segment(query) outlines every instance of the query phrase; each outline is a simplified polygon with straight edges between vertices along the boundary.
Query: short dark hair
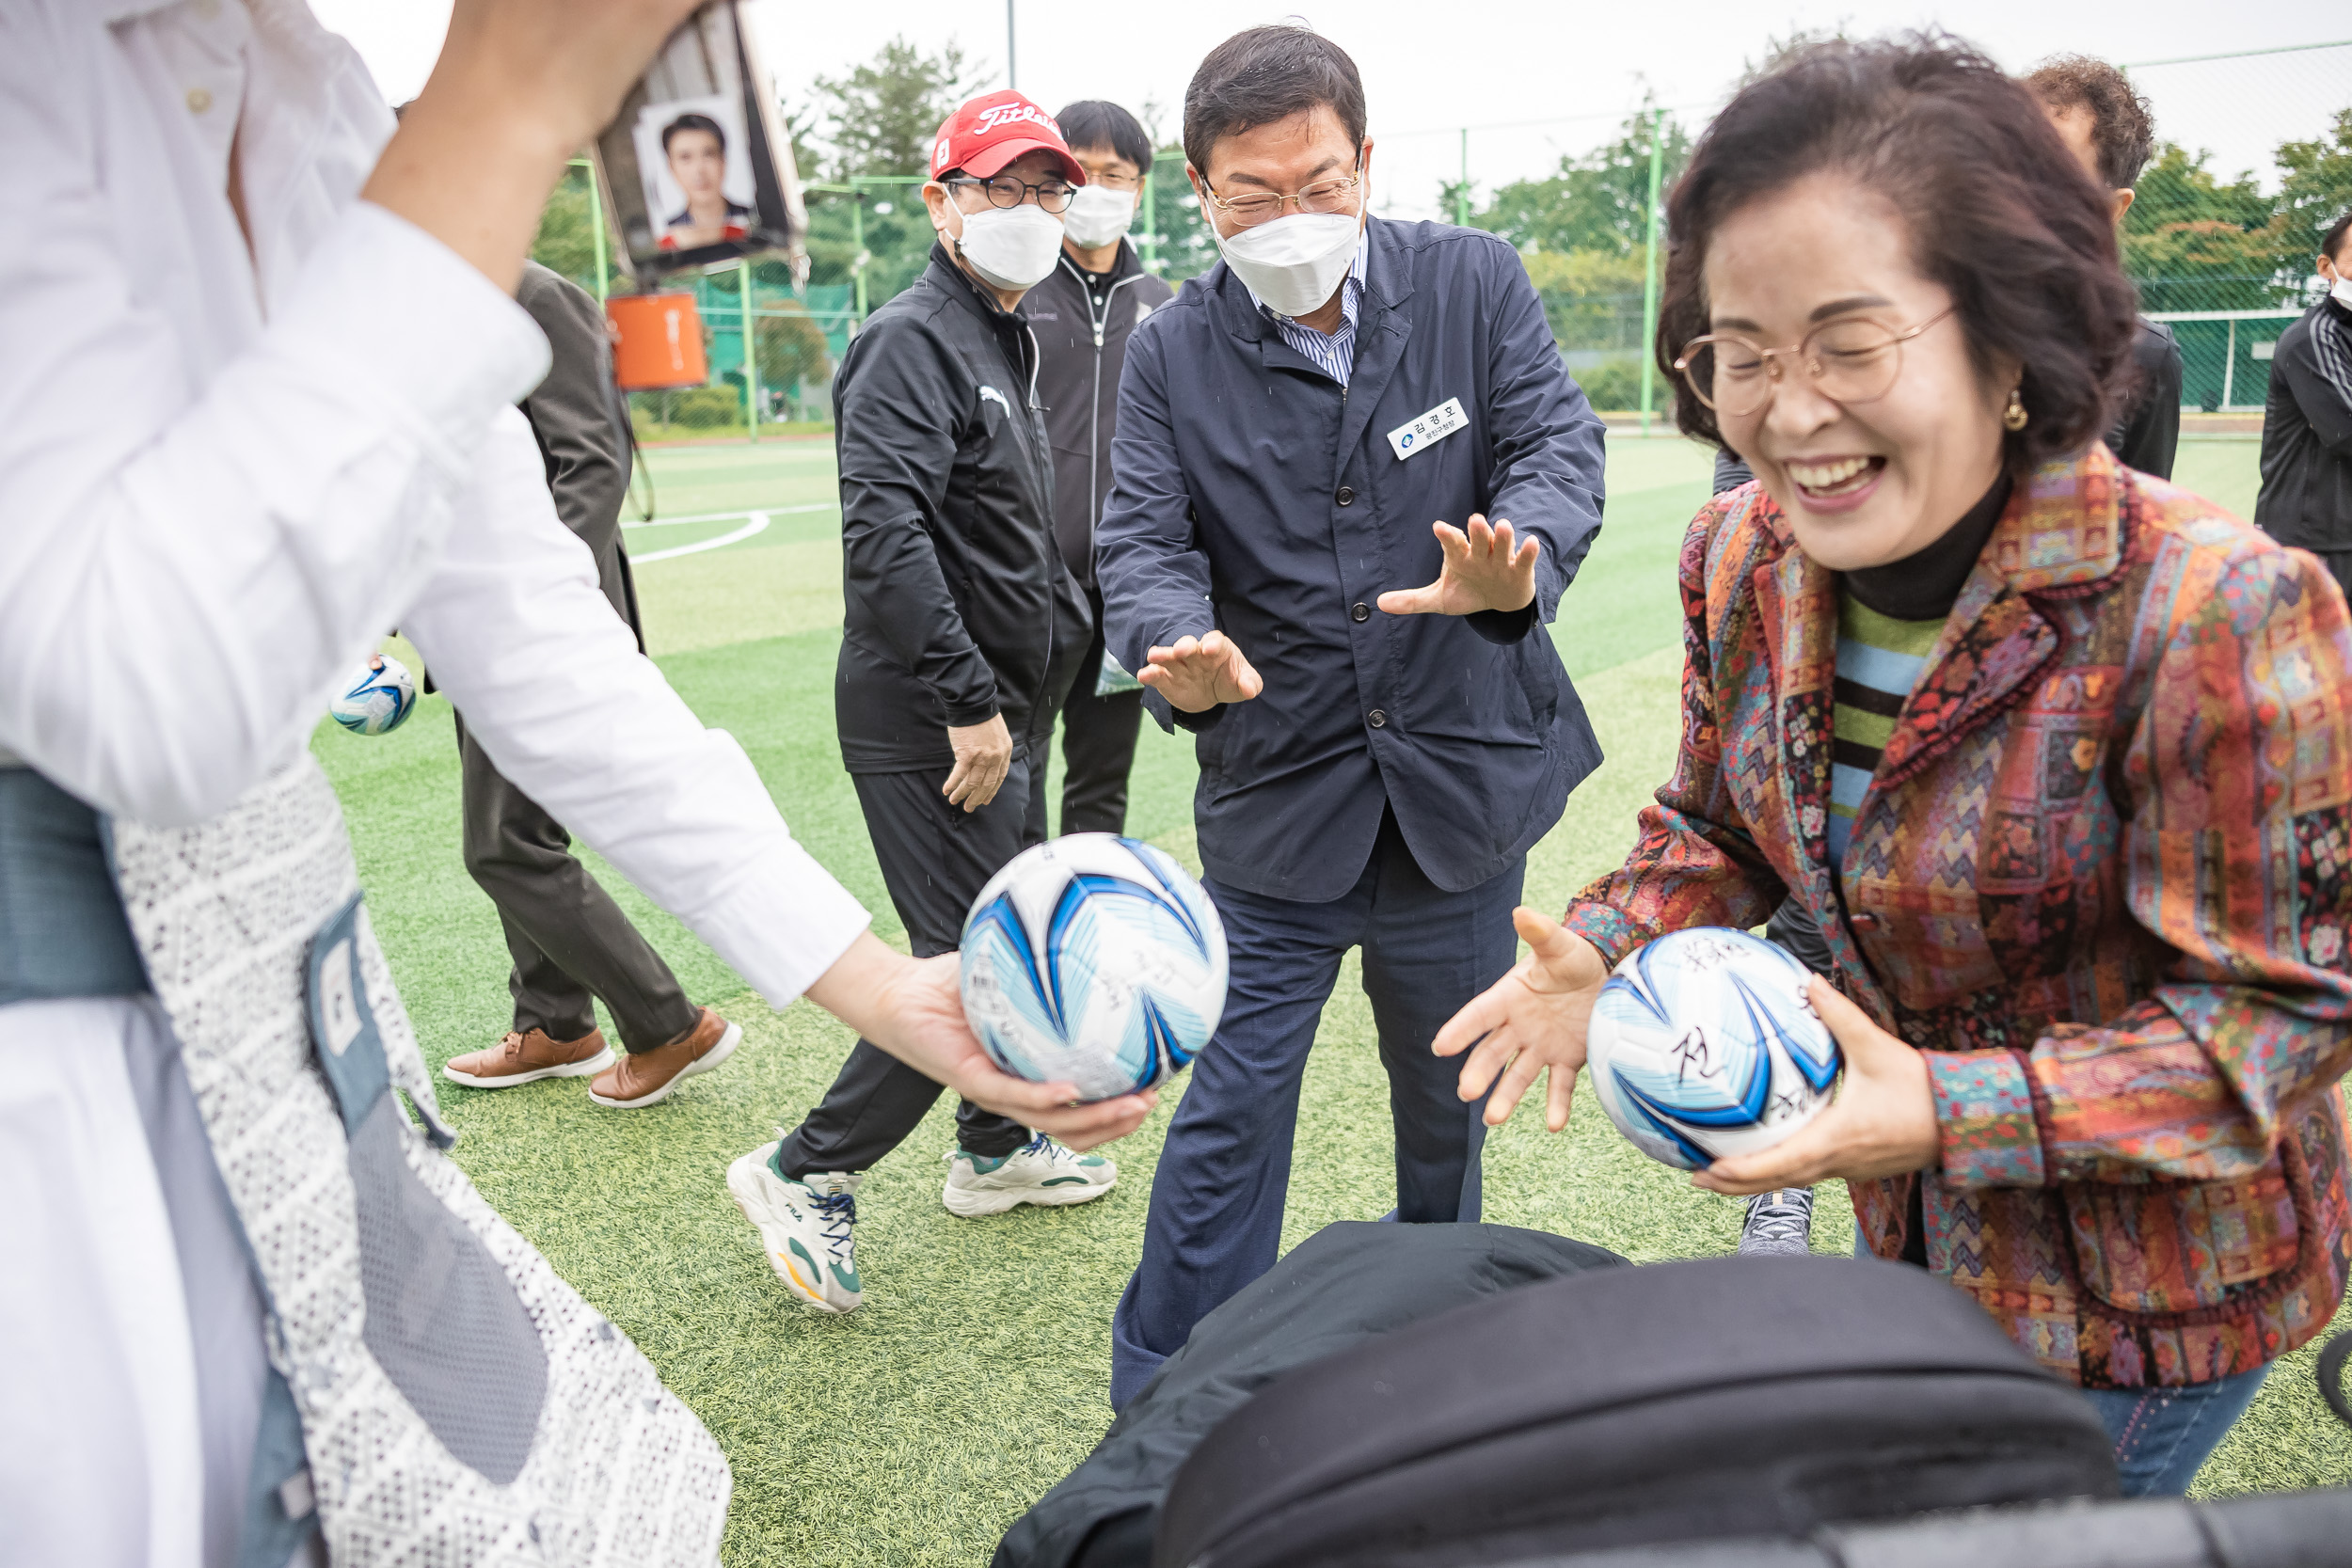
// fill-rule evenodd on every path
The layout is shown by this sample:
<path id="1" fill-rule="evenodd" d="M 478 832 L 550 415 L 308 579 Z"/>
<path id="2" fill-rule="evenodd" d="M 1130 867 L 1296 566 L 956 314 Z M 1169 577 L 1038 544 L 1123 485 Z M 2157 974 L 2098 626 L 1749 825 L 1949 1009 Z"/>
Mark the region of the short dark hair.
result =
<path id="1" fill-rule="evenodd" d="M 2340 215 L 2322 236 L 2319 253 L 2326 256 L 2332 261 L 2340 261 L 2343 250 L 2348 237 L 2352 237 L 2352 210 L 2347 210 L 2345 214 Z"/>
<path id="2" fill-rule="evenodd" d="M 1721 446 L 1716 416 L 1685 388 L 1672 364 L 1681 345 L 1711 329 L 1703 275 L 1711 236 L 1731 213 L 1821 170 L 1841 170 L 1890 203 L 1905 221 L 1915 265 L 1949 291 L 1979 372 L 1989 374 L 1997 356 L 2020 361 L 2026 426 L 2005 436 L 2005 462 L 2012 475 L 2082 448 L 2101 435 L 2130 379 L 2137 314 L 2136 292 L 2122 271 L 2107 199 L 2068 150 L 2035 97 L 1976 50 L 1943 34 L 1911 34 L 1871 42 L 1830 40 L 1801 51 L 1735 95 L 1698 141 L 1668 200 L 1668 244 L 1655 355 L 1677 388 L 1677 418 L 1684 433 Z"/>
<path id="3" fill-rule="evenodd" d="M 723 129 L 713 118 L 698 113 L 689 113 L 681 115 L 664 127 L 660 135 L 662 150 L 667 156 L 673 138 L 678 134 L 691 131 L 706 132 L 716 139 L 722 152 L 725 151 L 726 140 Z"/>
<path id="4" fill-rule="evenodd" d="M 1184 97 L 1183 143 L 1187 161 L 1205 177 L 1211 152 L 1217 140 L 1327 104 L 1333 110 L 1356 147 L 1361 147 L 1366 128 L 1365 100 L 1360 76 L 1351 57 L 1340 47 L 1301 24 L 1279 24 L 1246 29 L 1219 44 L 1206 55 L 1189 84 Z"/>
<path id="5" fill-rule="evenodd" d="M 2102 180 L 2117 190 L 2134 185 L 2153 151 L 2155 131 L 2149 100 L 2136 91 L 2123 72 L 2109 63 L 2083 55 L 2052 56 L 2026 78 L 2026 85 L 2050 108 L 2060 111 L 2084 110 L 2091 117 L 2091 138 Z"/>
<path id="6" fill-rule="evenodd" d="M 1139 174 L 1150 171 L 1153 159 L 1153 148 L 1142 126 L 1131 113 L 1118 103 L 1098 100 L 1078 101 L 1064 107 L 1057 118 L 1065 144 L 1074 151 L 1082 148 L 1107 148 L 1120 157 L 1135 165 Z"/>

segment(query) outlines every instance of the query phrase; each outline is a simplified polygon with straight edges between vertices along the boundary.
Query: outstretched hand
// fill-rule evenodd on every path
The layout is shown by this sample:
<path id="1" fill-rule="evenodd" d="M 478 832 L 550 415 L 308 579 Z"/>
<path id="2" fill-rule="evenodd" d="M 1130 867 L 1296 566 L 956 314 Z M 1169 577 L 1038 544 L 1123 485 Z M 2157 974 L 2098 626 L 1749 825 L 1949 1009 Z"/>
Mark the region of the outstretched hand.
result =
<path id="1" fill-rule="evenodd" d="M 1484 1119 L 1488 1126 L 1502 1126 L 1537 1077 L 1549 1072 L 1547 1125 L 1556 1133 L 1567 1125 L 1576 1075 L 1584 1061 L 1590 1013 L 1610 971 L 1598 950 L 1549 916 L 1523 905 L 1513 911 L 1516 930 L 1532 950 L 1509 974 L 1461 1009 L 1438 1034 L 1432 1047 L 1439 1056 L 1470 1051 L 1461 1069 L 1457 1093 L 1465 1102 L 1488 1095 Z"/>
<path id="2" fill-rule="evenodd" d="M 1390 614 L 1436 613 L 1464 615 L 1485 610 L 1518 610 L 1534 598 L 1534 569 L 1541 547 L 1534 536 L 1515 546 L 1513 526 L 1506 520 L 1489 526 L 1484 515 L 1471 515 L 1466 531 L 1440 520 L 1432 525 L 1444 555 L 1439 576 L 1436 582 L 1419 589 L 1389 591 L 1378 597 L 1378 609 Z"/>
<path id="3" fill-rule="evenodd" d="M 1859 1007 L 1817 974 L 1809 984 L 1810 1002 L 1839 1044 L 1846 1061 L 1836 1101 L 1782 1143 L 1755 1154 L 1719 1160 L 1692 1178 L 1695 1186 L 1725 1195 L 1744 1195 L 1811 1184 L 1829 1178 L 1857 1180 L 1917 1171 L 1937 1164 L 1941 1146 L 1930 1072 L 1924 1055 L 1878 1025 Z"/>
<path id="4" fill-rule="evenodd" d="M 1263 679 L 1235 643 L 1221 631 L 1212 630 L 1203 638 L 1183 637 L 1171 647 L 1154 646 L 1149 650 L 1145 665 L 1136 673 L 1137 681 L 1165 696 L 1173 707 L 1185 712 L 1201 712 L 1223 703 L 1237 703 L 1254 699 L 1263 689 Z"/>
<path id="5" fill-rule="evenodd" d="M 808 996 L 880 1048 L 978 1105 L 1082 1150 L 1135 1132 L 1157 1102 L 1156 1092 L 1147 1091 L 1087 1104 L 1076 1103 L 1077 1088 L 1069 1083 L 1036 1085 L 1003 1072 L 987 1055 L 968 1025 L 959 989 L 960 959 L 953 953 L 918 960 L 896 952 L 867 931 L 807 991 Z"/>

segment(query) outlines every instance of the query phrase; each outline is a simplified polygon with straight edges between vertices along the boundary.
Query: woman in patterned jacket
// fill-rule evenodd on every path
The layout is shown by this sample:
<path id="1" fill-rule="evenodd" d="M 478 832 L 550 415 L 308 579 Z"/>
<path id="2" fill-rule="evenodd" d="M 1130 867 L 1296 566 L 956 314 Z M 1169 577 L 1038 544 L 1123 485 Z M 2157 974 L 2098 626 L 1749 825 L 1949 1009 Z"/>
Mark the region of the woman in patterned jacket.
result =
<path id="1" fill-rule="evenodd" d="M 2352 980 L 2344 972 L 2352 908 L 2352 646 L 2344 597 L 2319 563 L 2171 484 L 2122 468 L 2098 441 L 2127 377 L 2135 309 L 2106 208 L 2024 89 L 1948 39 L 1813 48 L 1742 91 L 1713 124 L 1674 193 L 1659 356 L 1679 378 L 1681 429 L 1745 455 L 1758 478 L 1701 509 L 1680 556 L 1686 655 L 1682 753 L 1623 867 L 1587 887 L 1560 922 L 1518 911 L 1532 957 L 1450 1023 L 1437 1049 L 1462 1052 L 1465 1100 L 1497 1083 L 1487 1119 L 1498 1122 L 1548 1068 L 1549 1125 L 1564 1127 L 1592 1002 L 1611 965 L 1661 932 L 1694 926 L 1756 927 L 1787 894 L 1807 905 L 1828 941 L 1836 980 L 1811 991 L 1848 1059 L 1837 1103 L 1776 1148 L 1702 1170 L 1697 1185 L 1731 1195 L 1844 1178 L 1868 1250 L 1931 1268 L 1975 1296 L 2042 1366 L 2090 1390 L 2115 1438 L 2127 1493 L 2179 1492 L 2249 1403 L 2270 1363 L 2327 1325 L 2344 1284 L 2348 1242 L 2341 1076 L 2352 1059 Z"/>

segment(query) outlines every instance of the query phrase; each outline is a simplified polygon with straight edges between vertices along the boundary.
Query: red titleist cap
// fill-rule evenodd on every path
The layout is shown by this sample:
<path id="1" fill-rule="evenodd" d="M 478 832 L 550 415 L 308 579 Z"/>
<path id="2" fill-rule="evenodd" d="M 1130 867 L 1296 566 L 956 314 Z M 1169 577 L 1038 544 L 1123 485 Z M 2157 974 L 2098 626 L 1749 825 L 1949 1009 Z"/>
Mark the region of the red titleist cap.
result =
<path id="1" fill-rule="evenodd" d="M 1087 176 L 1064 142 L 1056 120 L 1018 90 L 1006 89 L 973 98 L 957 108 L 939 128 L 930 163 L 930 176 L 935 179 L 951 169 L 961 169 L 977 178 L 989 179 L 1026 152 L 1041 150 L 1056 154 L 1071 182 L 1084 185 Z"/>

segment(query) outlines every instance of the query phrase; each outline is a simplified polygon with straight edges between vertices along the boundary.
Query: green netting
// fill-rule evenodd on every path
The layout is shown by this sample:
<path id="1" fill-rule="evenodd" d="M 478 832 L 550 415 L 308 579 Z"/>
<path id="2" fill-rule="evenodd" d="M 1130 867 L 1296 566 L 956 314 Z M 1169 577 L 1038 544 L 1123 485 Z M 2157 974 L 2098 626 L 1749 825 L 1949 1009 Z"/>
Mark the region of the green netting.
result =
<path id="1" fill-rule="evenodd" d="M 2352 42 L 2132 65 L 2126 69 L 2153 107 L 2161 140 L 2122 226 L 2122 258 L 2147 312 L 2170 325 L 2185 351 L 2186 408 L 2258 409 L 2265 399 L 2271 344 L 2318 294 L 2312 266 L 2319 230 L 2352 205 Z M 1671 389 L 1657 384 L 1647 353 L 1656 278 L 1652 194 L 1670 187 L 1713 105 L 1644 103 L 1625 113 L 1399 135 L 1460 138 L 1463 178 L 1440 182 L 1434 211 L 1501 234 L 1519 249 L 1565 357 L 1597 407 L 1612 411 L 1667 406 Z M 712 387 L 638 399 L 640 413 L 659 427 L 740 428 L 751 380 L 762 420 L 828 418 L 827 387 L 858 321 L 911 283 L 925 266 L 933 237 L 915 178 L 859 177 L 807 186 L 809 280 L 797 291 L 781 262 L 752 269 L 753 375 L 746 377 L 740 272 L 664 284 L 695 292 L 708 337 Z M 1207 270 L 1217 254 L 1173 145 L 1156 154 L 1134 239 L 1149 268 L 1175 284 Z M 550 199 L 535 254 L 586 286 L 604 289 L 594 204 L 583 169 L 575 168 Z M 1533 124 L 1555 146 L 1593 139 L 1540 173 L 1489 185 L 1477 180 L 1470 147 L 1526 137 Z"/>

